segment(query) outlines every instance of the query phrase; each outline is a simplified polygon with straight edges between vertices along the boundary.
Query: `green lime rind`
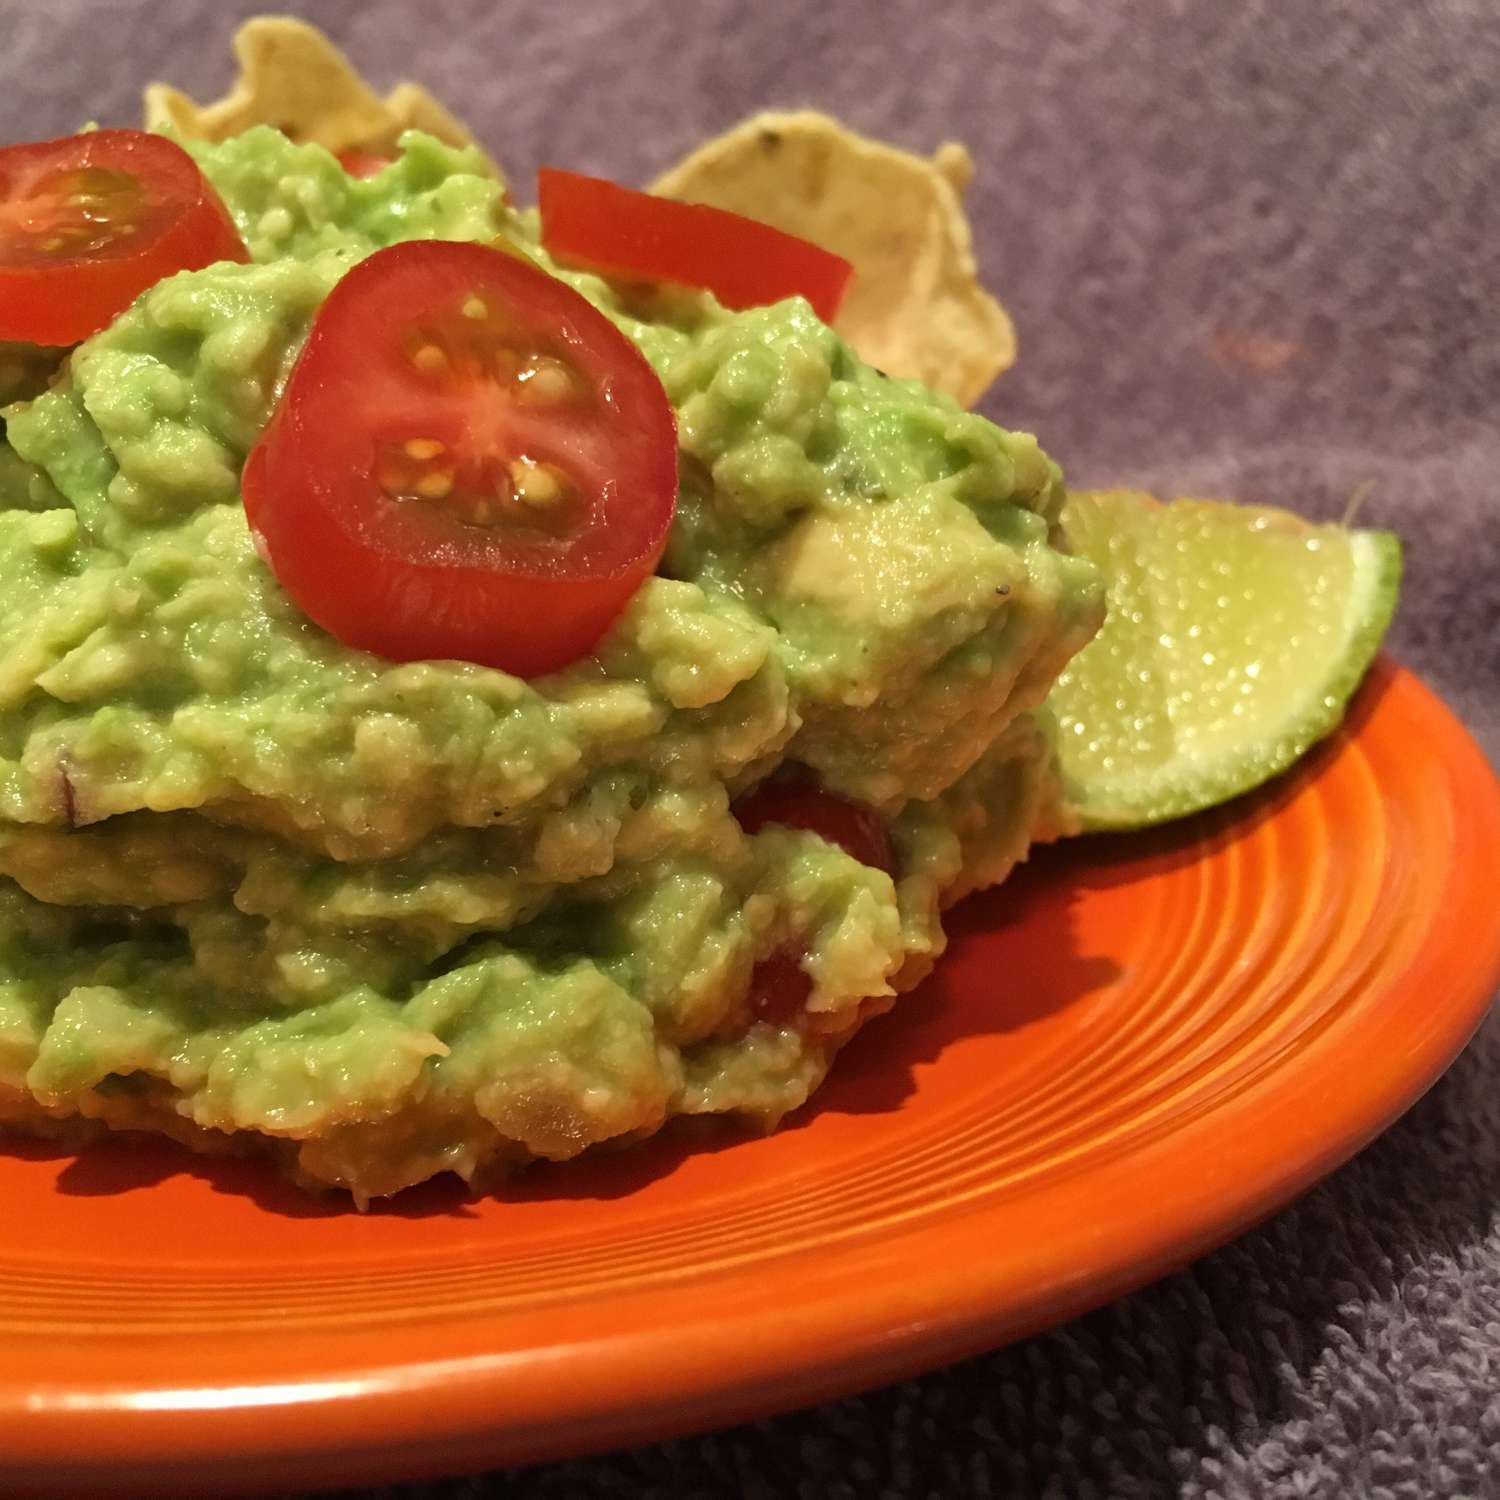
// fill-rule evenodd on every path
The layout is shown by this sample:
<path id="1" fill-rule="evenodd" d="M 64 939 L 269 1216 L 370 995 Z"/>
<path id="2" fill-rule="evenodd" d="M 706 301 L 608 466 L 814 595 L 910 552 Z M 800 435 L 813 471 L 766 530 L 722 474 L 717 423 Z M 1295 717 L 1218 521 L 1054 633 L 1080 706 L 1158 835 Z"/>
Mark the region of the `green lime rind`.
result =
<path id="1" fill-rule="evenodd" d="M 1110 610 L 1098 636 L 1068 665 L 1048 699 L 1064 790 L 1065 822 L 1082 832 L 1139 828 L 1186 816 L 1244 793 L 1283 771 L 1336 728 L 1379 648 L 1396 606 L 1402 568 L 1401 544 L 1393 533 L 1314 525 L 1280 510 L 1187 499 L 1163 504 L 1129 491 L 1071 495 L 1063 517 L 1075 550 L 1098 562 L 1106 576 Z"/>

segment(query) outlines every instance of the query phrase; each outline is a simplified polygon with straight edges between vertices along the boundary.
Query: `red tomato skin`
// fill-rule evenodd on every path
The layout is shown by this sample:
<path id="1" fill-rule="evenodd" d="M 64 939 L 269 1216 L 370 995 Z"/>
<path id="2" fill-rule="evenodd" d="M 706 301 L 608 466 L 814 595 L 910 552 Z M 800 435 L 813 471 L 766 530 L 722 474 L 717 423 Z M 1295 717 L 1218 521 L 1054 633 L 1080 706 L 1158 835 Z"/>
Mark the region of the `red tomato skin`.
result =
<path id="1" fill-rule="evenodd" d="M 7 194 L 52 171 L 99 168 L 128 173 L 144 184 L 162 221 L 150 238 L 130 236 L 85 254 L 48 259 L 17 258 L 11 235 L 0 225 L 0 338 L 57 346 L 68 346 L 104 328 L 147 288 L 169 275 L 223 261 L 249 261 L 249 255 L 225 205 L 183 148 L 161 136 L 134 130 L 100 130 L 73 137 L 0 149 L 0 194 Z"/>
<path id="2" fill-rule="evenodd" d="M 807 777 L 777 776 L 765 782 L 734 805 L 733 813 L 747 834 L 754 834 L 769 824 L 807 830 L 840 847 L 854 859 L 894 876 L 895 864 L 888 833 L 879 815 L 867 805 L 829 792 Z"/>
<path id="3" fill-rule="evenodd" d="M 651 572 L 665 545 L 676 503 L 676 418 L 655 374 L 634 345 L 579 295 L 526 260 L 481 245 L 413 241 L 378 252 L 347 273 L 324 303 L 266 431 L 244 467 L 243 499 L 258 548 L 285 589 L 313 621 L 346 644 L 395 661 L 456 658 L 531 678 L 587 656 Z M 374 400 L 406 415 L 423 394 L 386 377 L 381 360 L 402 328 L 421 317 L 421 299 L 460 298 L 469 290 L 492 292 L 500 286 L 511 296 L 538 296 L 564 319 L 580 348 L 594 341 L 609 353 L 611 392 L 602 404 L 631 418 L 615 425 L 628 450 L 616 456 L 628 472 L 624 481 L 609 480 L 592 553 L 505 558 L 503 539 L 478 527 L 440 526 L 358 478 L 369 471 L 372 439 L 357 423 L 360 407 Z M 454 396 L 423 431 L 448 421 L 455 443 L 462 438 L 463 399 Z"/>
<path id="4" fill-rule="evenodd" d="M 731 310 L 763 305 L 795 295 L 804 295 L 822 320 L 832 322 L 854 270 L 848 262 L 812 243 L 761 222 L 706 205 L 661 198 L 599 179 L 543 166 L 538 177 L 543 245 L 559 259 L 622 277 L 660 281 L 708 289 Z"/>
<path id="5" fill-rule="evenodd" d="M 395 159 L 391 156 L 361 147 L 349 147 L 337 152 L 337 159 L 343 168 L 349 175 L 361 178 L 374 177 Z"/>

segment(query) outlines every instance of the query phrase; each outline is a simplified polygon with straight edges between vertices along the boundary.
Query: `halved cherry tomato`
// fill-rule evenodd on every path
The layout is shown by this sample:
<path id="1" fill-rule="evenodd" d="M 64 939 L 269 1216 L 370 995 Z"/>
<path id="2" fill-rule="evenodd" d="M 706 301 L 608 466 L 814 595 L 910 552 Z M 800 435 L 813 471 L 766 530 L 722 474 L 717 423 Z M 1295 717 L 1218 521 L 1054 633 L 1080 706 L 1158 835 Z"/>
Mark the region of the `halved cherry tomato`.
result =
<path id="1" fill-rule="evenodd" d="M 147 288 L 168 275 L 223 260 L 246 261 L 249 255 L 221 200 L 185 151 L 165 138 L 136 130 L 99 130 L 57 140 L 0 148 L 0 338 L 49 345 L 73 344 L 104 327 Z"/>
<path id="2" fill-rule="evenodd" d="M 842 848 L 850 857 L 894 876 L 895 864 L 888 833 L 878 814 L 868 805 L 830 793 L 804 774 L 793 772 L 773 777 L 733 806 L 734 815 L 746 832 L 753 834 L 770 824 L 807 830 Z M 747 999 L 750 1016 L 778 1027 L 809 1024 L 805 1009 L 813 981 L 801 965 L 801 945 L 780 947 L 758 962 L 752 972 Z"/>
<path id="3" fill-rule="evenodd" d="M 586 655 L 656 565 L 676 508 L 676 419 L 657 376 L 635 346 L 583 297 L 527 260 L 478 244 L 425 241 L 399 244 L 366 258 L 338 283 L 318 314 L 275 413 L 243 474 L 244 504 L 259 547 L 280 582 L 308 615 L 344 643 L 396 660 L 461 659 L 532 677 Z"/>
<path id="4" fill-rule="evenodd" d="M 367 178 L 375 176 L 394 160 L 391 156 L 361 147 L 349 147 L 337 153 L 337 159 L 345 171 L 354 177 Z"/>
<path id="5" fill-rule="evenodd" d="M 623 277 L 673 283 L 711 290 L 723 305 L 736 309 L 768 304 L 800 293 L 824 321 L 832 321 L 853 271 L 850 263 L 821 247 L 760 222 L 710 206 L 676 201 L 628 189 L 609 181 L 544 167 L 538 177 L 543 245 L 560 260 Z"/>

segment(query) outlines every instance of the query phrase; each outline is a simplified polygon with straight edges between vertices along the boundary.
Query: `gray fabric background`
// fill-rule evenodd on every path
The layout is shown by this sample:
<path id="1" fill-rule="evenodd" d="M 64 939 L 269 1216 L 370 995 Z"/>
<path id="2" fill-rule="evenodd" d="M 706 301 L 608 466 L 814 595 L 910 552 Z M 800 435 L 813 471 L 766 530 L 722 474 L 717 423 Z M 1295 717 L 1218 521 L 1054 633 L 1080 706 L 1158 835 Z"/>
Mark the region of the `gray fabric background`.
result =
<path id="1" fill-rule="evenodd" d="M 1441 692 L 1500 761 L 1500 598 L 1495 537 L 1500 274 L 1500 17 L 1488 0 L 1086 4 L 878 3 L 425 3 L 295 4 L 326 27 L 380 83 L 413 73 L 451 100 L 526 191 L 540 159 L 638 182 L 756 106 L 813 104 L 920 150 L 962 137 L 980 160 L 971 199 L 982 266 L 1017 318 L 1022 357 L 983 405 L 999 421 L 1036 430 L 1078 483 L 1120 482 L 1283 503 L 1329 517 L 1365 488 L 1364 519 L 1399 530 L 1408 542 L 1408 585 L 1391 648 Z M 765 1423 L 576 1463 L 381 1493 L 389 1496 L 690 1497 L 1357 1497 L 1500 1497 L 1500 1015 L 1428 1097 L 1359 1158 L 1272 1222 L 1170 1279 L 1051 1333 L 904 1385 Z M 227 36 L 253 5 L 123 0 L 0 0 L 0 138 L 43 138 L 81 122 L 133 123 L 139 84 L 162 75 L 203 96 L 228 80 Z"/>

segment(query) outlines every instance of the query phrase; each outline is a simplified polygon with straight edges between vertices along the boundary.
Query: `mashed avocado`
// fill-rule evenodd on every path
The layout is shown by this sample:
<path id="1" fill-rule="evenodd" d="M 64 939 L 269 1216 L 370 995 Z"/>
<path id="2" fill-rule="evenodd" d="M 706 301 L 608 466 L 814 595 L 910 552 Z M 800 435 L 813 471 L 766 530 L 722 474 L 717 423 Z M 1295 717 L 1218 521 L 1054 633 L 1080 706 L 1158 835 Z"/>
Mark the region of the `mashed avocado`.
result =
<path id="1" fill-rule="evenodd" d="M 920 977 L 943 947 L 939 910 L 964 890 L 1003 878 L 1049 814 L 1054 773 L 1032 713 L 1103 611 L 1095 570 L 1055 547 L 1061 476 L 1033 442 L 862 364 L 801 300 L 730 314 L 704 293 L 625 298 L 594 276 L 558 271 L 638 342 L 678 411 L 682 476 L 678 518 L 663 562 L 592 657 L 532 682 L 457 661 L 394 664 L 344 647 L 303 617 L 255 553 L 239 501 L 239 475 L 323 297 L 360 256 L 405 238 L 515 239 L 546 266 L 530 215 L 515 211 L 482 155 L 409 133 L 398 161 L 369 181 L 348 177 L 328 153 L 259 128 L 192 151 L 234 215 L 254 260 L 171 276 L 74 352 L 48 388 L 6 408 L 0 452 L 0 1119 L 31 1128 L 75 1118 L 164 1132 L 201 1146 L 252 1138 L 276 1145 L 302 1179 L 378 1196 L 450 1169 L 464 1176 L 653 1130 L 673 1113 L 740 1112 L 771 1123 L 805 1099 L 858 1023 Z M 788 761 L 881 811 L 897 851 L 895 880 L 813 834 L 774 826 L 747 837 L 730 802 Z M 790 944 L 804 952 L 814 1026 L 754 1022 L 745 997 L 755 962 Z"/>

